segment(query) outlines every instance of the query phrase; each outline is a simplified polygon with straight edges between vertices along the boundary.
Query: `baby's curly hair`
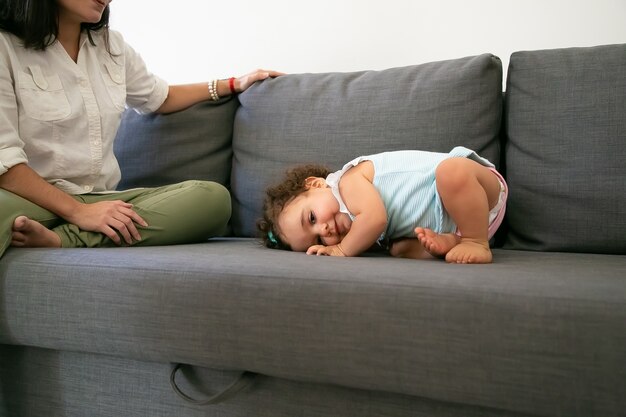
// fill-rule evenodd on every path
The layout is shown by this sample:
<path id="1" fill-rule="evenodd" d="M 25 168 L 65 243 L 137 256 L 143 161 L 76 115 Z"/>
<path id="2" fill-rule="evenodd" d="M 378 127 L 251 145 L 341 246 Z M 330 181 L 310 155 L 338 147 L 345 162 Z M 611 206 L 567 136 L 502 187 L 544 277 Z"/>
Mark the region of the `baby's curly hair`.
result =
<path id="1" fill-rule="evenodd" d="M 263 218 L 257 221 L 257 227 L 264 245 L 269 248 L 273 248 L 287 250 L 291 250 L 290 246 L 281 241 L 277 223 L 278 217 L 284 208 L 291 200 L 307 190 L 305 184 L 305 180 L 309 177 L 317 177 L 326 178 L 331 172 L 327 167 L 317 164 L 307 164 L 294 167 L 286 171 L 285 177 L 281 183 L 267 188 L 263 208 Z"/>

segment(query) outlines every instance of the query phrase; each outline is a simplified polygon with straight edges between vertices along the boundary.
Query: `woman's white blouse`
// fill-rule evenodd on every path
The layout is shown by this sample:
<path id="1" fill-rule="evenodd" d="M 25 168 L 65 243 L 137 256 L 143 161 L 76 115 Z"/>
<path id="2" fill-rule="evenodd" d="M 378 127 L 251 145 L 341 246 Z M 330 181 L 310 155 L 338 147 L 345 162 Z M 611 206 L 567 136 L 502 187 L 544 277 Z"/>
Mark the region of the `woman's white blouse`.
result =
<path id="1" fill-rule="evenodd" d="M 0 176 L 17 163 L 26 163 L 47 181 L 68 193 L 75 194 L 115 190 L 120 178 L 120 169 L 113 152 L 113 143 L 126 105 L 144 113 L 153 112 L 161 106 L 168 94 L 168 86 L 165 81 L 148 72 L 142 59 L 123 39 L 119 33 L 110 30 L 109 34 L 111 55 L 107 50 L 101 33 L 93 35 L 95 46 L 90 43 L 86 35 L 82 35 L 77 63 L 72 60 L 60 43 L 56 42 L 43 51 L 24 49 L 19 38 L 0 31 Z"/>

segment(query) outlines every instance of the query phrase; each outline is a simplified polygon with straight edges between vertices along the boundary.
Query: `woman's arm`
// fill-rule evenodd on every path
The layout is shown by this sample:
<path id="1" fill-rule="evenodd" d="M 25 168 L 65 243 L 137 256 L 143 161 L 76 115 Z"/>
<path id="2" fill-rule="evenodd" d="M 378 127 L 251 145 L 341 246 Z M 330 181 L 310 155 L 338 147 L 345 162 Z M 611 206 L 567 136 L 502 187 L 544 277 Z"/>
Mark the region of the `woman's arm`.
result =
<path id="1" fill-rule="evenodd" d="M 209 89 L 207 83 L 195 83 L 197 84 L 173 85 L 169 86 L 168 96 L 156 113 L 170 113 L 182 110 L 202 101 L 210 99 Z M 236 93 L 243 92 L 254 83 L 272 77 L 276 77 L 283 74 L 275 71 L 257 70 L 234 80 L 234 88 Z M 217 80 L 217 93 L 221 98 L 232 94 L 229 80 Z"/>
<path id="2" fill-rule="evenodd" d="M 0 176 L 0 187 L 24 198 L 54 213 L 60 217 L 84 230 L 103 233 L 117 244 L 121 244 L 120 234 L 126 243 L 131 244 L 133 239 L 140 240 L 140 235 L 134 223 L 147 226 L 146 222 L 136 213 L 132 209 L 132 205 L 119 200 L 115 201 L 108 201 L 91 204 L 81 203 L 66 193 L 48 183 L 26 164 L 17 164 Z"/>

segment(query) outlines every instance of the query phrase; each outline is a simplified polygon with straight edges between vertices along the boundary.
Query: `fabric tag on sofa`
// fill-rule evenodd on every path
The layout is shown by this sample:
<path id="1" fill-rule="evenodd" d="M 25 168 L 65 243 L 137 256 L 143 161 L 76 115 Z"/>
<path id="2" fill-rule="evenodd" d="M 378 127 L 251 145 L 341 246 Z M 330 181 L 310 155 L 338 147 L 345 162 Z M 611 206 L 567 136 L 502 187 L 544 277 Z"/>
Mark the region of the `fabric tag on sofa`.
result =
<path id="1" fill-rule="evenodd" d="M 506 160 L 506 176 L 510 191 L 507 208 L 508 231 L 505 247 L 514 249 L 608 253 L 626 254 L 626 45 L 608 45 L 594 47 L 547 50 L 514 53 L 511 57 L 508 73 L 505 112 L 507 143 L 505 148 Z"/>
<path id="2" fill-rule="evenodd" d="M 502 68 L 500 59 L 488 53 L 478 56 L 379 71 L 286 75 L 254 85 L 239 97 L 241 105 L 236 114 L 233 138 L 234 155 L 231 182 L 233 197 L 233 225 L 235 234 L 241 236 L 256 236 L 256 221 L 261 215 L 265 187 L 279 181 L 287 168 L 300 163 L 322 163 L 334 170 L 357 156 L 393 150 L 414 149 L 447 152 L 459 144 L 471 148 L 498 165 L 498 138 L 501 119 L 502 95 Z"/>

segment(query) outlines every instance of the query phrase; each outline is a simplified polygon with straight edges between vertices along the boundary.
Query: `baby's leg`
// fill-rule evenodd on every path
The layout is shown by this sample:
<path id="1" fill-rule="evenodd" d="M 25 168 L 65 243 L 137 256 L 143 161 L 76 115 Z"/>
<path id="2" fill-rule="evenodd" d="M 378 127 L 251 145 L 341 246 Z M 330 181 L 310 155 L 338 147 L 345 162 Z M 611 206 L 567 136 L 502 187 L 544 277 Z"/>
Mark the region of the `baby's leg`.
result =
<path id="1" fill-rule="evenodd" d="M 396 240 L 392 242 L 389 251 L 390 255 L 395 257 L 417 259 L 429 259 L 433 257 L 430 254 L 424 250 L 424 246 L 420 242 L 418 239 L 412 238 L 402 239 Z"/>
<path id="2" fill-rule="evenodd" d="M 443 204 L 444 208 L 455 222 L 461 235 L 460 241 L 445 254 L 446 261 L 454 263 L 488 263 L 492 261 L 492 256 L 488 240 L 489 212 L 497 203 L 500 191 L 500 184 L 498 178 L 486 167 L 476 162 L 466 158 L 450 158 L 440 163 L 436 170 L 436 181 L 437 189 Z"/>

